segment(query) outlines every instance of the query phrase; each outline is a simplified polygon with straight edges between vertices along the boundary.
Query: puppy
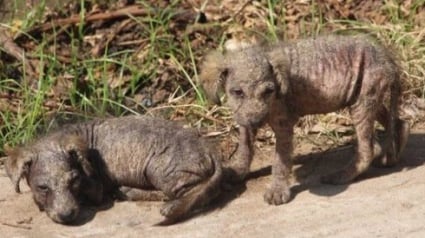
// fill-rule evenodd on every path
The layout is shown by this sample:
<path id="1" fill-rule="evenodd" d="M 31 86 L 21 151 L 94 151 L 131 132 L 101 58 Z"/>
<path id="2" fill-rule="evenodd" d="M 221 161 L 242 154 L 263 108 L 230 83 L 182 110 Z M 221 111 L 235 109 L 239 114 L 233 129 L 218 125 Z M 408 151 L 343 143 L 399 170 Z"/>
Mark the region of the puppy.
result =
<path id="1" fill-rule="evenodd" d="M 83 198 L 96 203 L 101 203 L 105 195 L 113 193 L 121 186 L 142 189 L 156 189 L 161 191 L 170 199 L 161 210 L 161 214 L 165 216 L 167 221 L 176 221 L 186 216 L 190 211 L 201 207 L 219 194 L 222 171 L 219 156 L 216 152 L 213 144 L 200 137 L 196 131 L 189 129 L 185 129 L 169 121 L 143 116 L 128 116 L 124 117 L 102 120 L 96 120 L 85 123 L 70 125 L 47 135 L 26 146 L 7 150 L 8 159 L 5 164 L 7 173 L 14 184 L 17 192 L 19 192 L 19 182 L 22 177 L 26 178 L 36 204 L 54 221 L 60 223 L 69 223 L 75 221 L 80 211 L 80 203 Z"/>
<path id="2" fill-rule="evenodd" d="M 270 125 L 276 136 L 276 152 L 272 168 L 273 181 L 263 197 L 267 203 L 277 205 L 287 202 L 291 196 L 288 179 L 291 174 L 291 160 L 290 156 L 292 148 L 293 128 L 299 118 L 304 115 L 333 112 L 348 107 L 357 133 L 358 145 L 355 158 L 342 170 L 324 177 L 323 182 L 334 184 L 344 184 L 351 181 L 366 170 L 375 158 L 375 165 L 391 166 L 397 163 L 401 152 L 406 143 L 409 132 L 409 125 L 399 117 L 400 94 L 400 68 L 390 51 L 365 36 L 324 36 L 313 39 L 305 39 L 289 43 L 281 42 L 275 44 L 255 45 L 222 53 L 216 51 L 207 55 L 201 66 L 200 82 L 210 99 L 215 102 L 219 102 L 219 92 L 224 91 L 227 97 L 227 102 L 234 114 L 234 119 L 240 126 L 240 138 L 238 150 L 231 166 L 236 180 L 243 179 L 249 171 L 253 153 L 252 144 L 254 140 L 256 129 L 265 123 Z M 386 128 L 386 139 L 383 147 L 374 140 L 374 121 L 377 121 Z M 384 96 L 389 96 L 389 107 L 384 106 Z"/>

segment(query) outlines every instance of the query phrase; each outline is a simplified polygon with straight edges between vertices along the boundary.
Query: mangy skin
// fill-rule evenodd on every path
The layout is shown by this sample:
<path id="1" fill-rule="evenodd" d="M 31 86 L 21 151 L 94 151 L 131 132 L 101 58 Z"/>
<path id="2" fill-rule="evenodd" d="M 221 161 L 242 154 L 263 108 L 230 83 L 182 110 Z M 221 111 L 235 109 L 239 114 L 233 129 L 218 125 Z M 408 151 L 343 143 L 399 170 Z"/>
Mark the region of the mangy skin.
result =
<path id="1" fill-rule="evenodd" d="M 69 223 L 76 219 L 80 208 L 79 201 L 83 196 L 96 203 L 102 202 L 103 195 L 114 191 L 120 186 L 127 186 L 133 188 L 161 190 L 171 201 L 167 202 L 160 211 L 168 221 L 176 221 L 186 215 L 190 210 L 202 206 L 218 195 L 222 171 L 218 156 L 209 142 L 200 137 L 195 130 L 185 129 L 172 122 L 145 116 L 129 116 L 113 119 L 99 120 L 67 126 L 38 140 L 28 146 L 7 151 L 9 157 L 6 163 L 6 169 L 19 193 L 19 181 L 21 177 L 26 177 L 35 201 L 41 210 L 45 210 L 54 221 L 61 223 Z"/>
<path id="2" fill-rule="evenodd" d="M 233 179 L 243 179 L 248 172 L 253 156 L 253 145 L 256 129 L 265 123 L 270 125 L 276 136 L 276 152 L 272 167 L 272 182 L 264 196 L 265 201 L 271 204 L 278 205 L 289 201 L 291 197 L 289 179 L 291 172 L 291 160 L 290 156 L 292 148 L 293 128 L 299 118 L 304 115 L 331 112 L 348 107 L 357 133 L 358 143 L 355 159 L 342 170 L 322 178 L 323 182 L 334 184 L 343 184 L 351 181 L 368 168 L 372 161 L 379 166 L 391 166 L 398 162 L 400 154 L 407 140 L 410 126 L 399 118 L 400 92 L 400 70 L 394 58 L 388 50 L 364 36 L 324 36 L 313 39 L 306 39 L 288 43 L 284 42 L 268 45 L 257 45 L 224 53 L 214 52 L 207 55 L 201 67 L 200 80 L 209 97 L 218 104 L 219 99 L 217 92 L 223 89 L 227 96 L 228 104 L 234 113 L 234 119 L 240 126 L 240 139 L 238 151 L 233 162 L 230 166 L 233 170 Z M 386 128 L 386 139 L 383 146 L 374 140 L 374 123 L 375 119 Z M 388 109 L 383 105 L 385 95 L 390 97 L 390 105 Z"/>

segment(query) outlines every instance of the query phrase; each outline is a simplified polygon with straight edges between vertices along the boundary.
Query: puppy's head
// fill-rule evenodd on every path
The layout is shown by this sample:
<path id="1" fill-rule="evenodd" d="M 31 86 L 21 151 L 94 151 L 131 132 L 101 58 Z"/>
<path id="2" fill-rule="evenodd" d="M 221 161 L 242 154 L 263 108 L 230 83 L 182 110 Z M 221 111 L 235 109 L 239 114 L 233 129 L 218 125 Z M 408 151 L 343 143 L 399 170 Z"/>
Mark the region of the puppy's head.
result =
<path id="1" fill-rule="evenodd" d="M 267 48 L 259 46 L 254 46 L 227 52 L 223 54 L 216 51 L 207 55 L 201 67 L 200 81 L 209 98 L 216 103 L 220 102 L 218 93 L 223 90 L 227 97 L 228 104 L 234 113 L 234 117 L 237 122 L 243 126 L 256 127 L 260 126 L 266 119 L 270 111 L 272 102 L 279 96 L 285 95 L 288 87 L 286 79 L 286 60 L 282 53 L 270 51 Z"/>
<path id="2" fill-rule="evenodd" d="M 85 142 L 80 138 L 76 136 L 66 136 L 62 137 L 43 139 L 27 147 L 11 149 L 5 149 L 8 156 L 5 166 L 7 173 L 15 185 L 15 190 L 20 193 L 19 183 L 21 178 L 25 177 L 32 192 L 35 203 L 37 204 L 41 211 L 45 211 L 52 220 L 59 223 L 69 223 L 75 220 L 79 212 L 80 208 L 78 198 L 82 177 L 93 172 L 85 157 L 87 148 Z"/>

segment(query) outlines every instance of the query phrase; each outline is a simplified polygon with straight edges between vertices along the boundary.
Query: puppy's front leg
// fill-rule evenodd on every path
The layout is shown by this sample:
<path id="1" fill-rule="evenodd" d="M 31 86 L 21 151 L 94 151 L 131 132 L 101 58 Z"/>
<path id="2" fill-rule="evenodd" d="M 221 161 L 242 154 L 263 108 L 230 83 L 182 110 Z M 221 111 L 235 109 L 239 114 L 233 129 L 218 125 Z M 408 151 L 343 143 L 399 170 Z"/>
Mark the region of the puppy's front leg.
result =
<path id="1" fill-rule="evenodd" d="M 272 182 L 270 186 L 267 190 L 264 195 L 264 200 L 268 203 L 272 205 L 279 205 L 285 203 L 289 201 L 291 197 L 290 187 L 290 183 L 289 179 L 291 175 L 292 163 L 291 159 L 293 131 L 293 123 L 288 121 L 281 121 L 275 125 L 271 125 L 274 131 L 275 131 L 276 139 L 275 158 L 272 167 Z"/>
<path id="2" fill-rule="evenodd" d="M 230 160 L 228 164 L 225 165 L 225 175 L 227 179 L 233 182 L 237 182 L 242 181 L 246 177 L 249 172 L 254 153 L 253 145 L 255 138 L 256 133 L 256 129 L 243 126 L 239 126 L 239 141 L 238 148 L 236 152 L 234 157 Z"/>

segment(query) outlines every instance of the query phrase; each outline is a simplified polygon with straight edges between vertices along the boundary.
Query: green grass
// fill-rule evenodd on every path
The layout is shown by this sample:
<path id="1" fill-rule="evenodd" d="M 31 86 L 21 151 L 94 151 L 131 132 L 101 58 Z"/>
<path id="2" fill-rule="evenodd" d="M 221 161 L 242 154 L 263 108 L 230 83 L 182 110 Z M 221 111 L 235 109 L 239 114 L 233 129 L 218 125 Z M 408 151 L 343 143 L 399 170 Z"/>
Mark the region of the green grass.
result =
<path id="1" fill-rule="evenodd" d="M 116 50 L 107 46 L 105 51 L 97 57 L 82 57 L 81 48 L 87 33 L 84 23 L 79 25 L 76 31 L 66 27 L 56 30 L 65 32 L 72 47 L 69 58 L 70 62 L 64 63 L 56 52 L 48 51 L 51 46 L 60 48 L 60 41 L 48 34 L 40 38 L 37 49 L 30 54 L 45 67 L 38 69 L 43 72 L 38 79 L 5 77 L 3 72 L 0 73 L 0 95 L 13 95 L 13 101 L 4 100 L 0 101 L 0 156 L 3 152 L 3 145 L 15 145 L 24 143 L 41 133 L 61 123 L 90 118 L 145 113 L 156 114 L 159 110 L 164 117 L 183 117 L 195 127 L 220 127 L 227 123 L 231 125 L 230 115 L 226 107 L 211 106 L 207 102 L 204 94 L 197 84 L 198 63 L 204 53 L 208 51 L 208 47 L 194 47 L 189 36 L 174 35 L 172 18 L 181 5 L 181 1 L 172 1 L 172 3 L 155 14 L 142 17 L 130 17 L 140 29 L 141 47 Z M 380 25 L 365 21 L 352 21 L 345 19 L 327 19 L 315 0 L 305 11 L 289 31 L 290 23 L 284 17 L 290 15 L 284 1 L 264 0 L 254 2 L 251 6 L 255 14 L 240 15 L 223 22 L 215 23 L 220 30 L 209 33 L 214 45 L 220 47 L 229 36 L 229 29 L 243 29 L 241 34 L 249 37 L 253 35 L 267 41 L 313 36 L 335 32 L 340 33 L 354 30 L 372 33 L 387 45 L 391 45 L 399 54 L 403 69 L 404 89 L 406 94 L 415 94 L 425 98 L 425 60 L 424 31 L 416 26 L 412 14 L 405 14 L 398 7 L 397 0 L 387 0 L 382 10 L 383 14 L 389 16 L 390 22 Z M 146 87 L 151 86 L 169 69 L 171 81 L 175 86 L 175 90 L 163 103 L 149 109 L 138 97 Z M 46 3 L 44 0 L 21 16 L 20 21 L 5 22 L 1 25 L 24 33 L 42 20 Z M 246 22 L 240 20 L 240 16 L 247 17 L 255 16 L 253 21 L 257 27 L 245 27 Z M 409 10 L 413 12 L 425 3 L 425 0 L 414 0 Z M 333 131 L 324 131 L 334 141 L 339 141 L 340 135 Z M 58 84 L 63 84 L 61 98 L 55 98 L 54 91 L 58 89 Z M 17 66 L 1 63 L 0 71 L 10 70 Z M 15 0 L 13 4 L 16 12 L 22 5 L 24 1 Z M 199 8 L 203 9 L 211 3 L 207 1 L 199 1 Z M 147 1 L 136 1 L 150 8 L 155 7 Z M 87 11 L 83 8 L 80 13 L 81 18 Z M 315 119 L 321 120 L 320 116 Z"/>
<path id="2" fill-rule="evenodd" d="M 195 59 L 190 45 L 187 41 L 181 48 L 169 30 L 169 25 L 176 6 L 173 4 L 160 11 L 157 15 L 133 18 L 144 30 L 142 37 L 147 43 L 141 54 L 142 60 L 136 60 L 134 54 L 136 49 L 113 51 L 106 50 L 102 56 L 95 58 L 86 58 L 81 60 L 81 45 L 85 35 L 84 24 L 80 24 L 77 31 L 71 31 L 67 32 L 72 50 L 69 64 L 63 64 L 55 53 L 49 53 L 48 47 L 57 45 L 55 37 L 48 43 L 49 35 L 44 36 L 36 51 L 32 53 L 44 67 L 40 70 L 46 72 L 36 80 L 25 78 L 21 79 L 1 78 L 0 92 L 13 94 L 19 103 L 15 106 L 17 111 L 0 110 L 0 117 L 2 121 L 0 128 L 0 155 L 5 144 L 12 145 L 23 144 L 38 134 L 48 130 L 58 117 L 62 121 L 75 121 L 75 118 L 86 118 L 112 116 L 121 116 L 127 114 L 137 114 L 147 112 L 145 106 L 132 98 L 145 86 L 151 84 L 152 79 L 158 77 L 158 69 L 166 67 L 161 64 L 160 59 L 164 59 L 172 63 L 180 73 L 179 77 L 189 82 L 191 90 L 195 92 L 196 100 L 188 106 L 194 110 L 204 110 L 206 103 L 205 97 L 195 83 L 193 75 L 196 71 Z M 57 107 L 51 108 L 46 107 L 46 103 L 53 100 L 50 95 L 55 85 L 66 75 L 70 75 L 66 83 L 68 92 Z M 44 0 L 38 7 L 26 14 L 27 18 L 23 19 L 22 31 L 31 28 L 41 17 L 42 13 L 40 9 L 44 9 Z M 172 96 L 169 111 L 173 111 L 181 99 L 190 96 L 185 92 L 189 89 L 181 89 Z M 24 82 L 33 82 L 37 81 L 37 86 L 24 84 Z M 132 101 L 132 106 L 128 106 L 124 101 Z M 144 3 L 148 9 L 152 6 Z M 82 83 L 84 90 L 80 90 Z M 83 8 L 80 16 L 84 14 Z"/>

